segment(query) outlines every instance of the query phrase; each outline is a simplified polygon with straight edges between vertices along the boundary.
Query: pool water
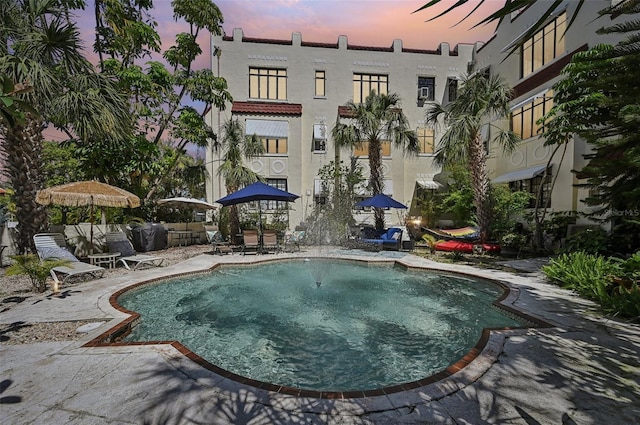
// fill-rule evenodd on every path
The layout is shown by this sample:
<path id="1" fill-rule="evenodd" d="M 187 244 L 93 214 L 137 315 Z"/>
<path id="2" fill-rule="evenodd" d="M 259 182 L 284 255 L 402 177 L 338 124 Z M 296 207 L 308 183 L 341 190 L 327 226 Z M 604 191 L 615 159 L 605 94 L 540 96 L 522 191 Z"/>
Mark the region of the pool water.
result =
<path id="1" fill-rule="evenodd" d="M 233 373 L 260 381 L 286 386 L 321 391 L 344 391 L 369 390 L 422 379 L 444 369 L 462 358 L 477 342 L 484 327 L 523 326 L 519 322 L 502 314 L 490 304 L 502 294 L 502 289 L 489 282 L 393 266 L 374 265 L 336 260 L 313 259 L 284 261 L 248 266 L 224 266 L 210 273 L 171 280 L 129 291 L 118 298 L 119 305 L 141 314 L 141 323 L 126 337 L 125 341 L 177 340 L 207 361 Z"/>

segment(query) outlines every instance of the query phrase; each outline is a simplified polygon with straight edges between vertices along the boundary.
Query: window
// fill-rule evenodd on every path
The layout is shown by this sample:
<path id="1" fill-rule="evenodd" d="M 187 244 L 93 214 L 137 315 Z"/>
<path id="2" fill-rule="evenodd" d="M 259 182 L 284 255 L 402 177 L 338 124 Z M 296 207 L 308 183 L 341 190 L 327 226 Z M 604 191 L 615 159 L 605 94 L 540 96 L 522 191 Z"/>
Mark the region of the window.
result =
<path id="1" fill-rule="evenodd" d="M 523 78 L 539 69 L 564 53 L 565 47 L 564 35 L 566 27 L 566 14 L 564 11 L 561 15 L 546 25 L 529 39 L 524 42 L 521 48 L 521 77 Z"/>
<path id="2" fill-rule="evenodd" d="M 320 179 L 314 179 L 314 205 L 318 206 L 319 205 L 326 205 L 327 201 L 327 196 L 329 191 L 327 182 Z"/>
<path id="3" fill-rule="evenodd" d="M 287 209 L 289 204 L 285 201 L 276 201 L 268 200 L 270 201 L 262 200 L 261 203 L 261 209 L 266 210 Z M 284 191 L 288 191 L 287 186 L 287 179 L 267 179 L 266 184 L 270 186 Z"/>
<path id="4" fill-rule="evenodd" d="M 362 74 L 354 73 L 353 78 L 353 102 L 357 104 L 359 103 L 363 103 L 372 91 L 374 91 L 379 94 L 388 94 L 388 75 L 366 74 Z"/>
<path id="5" fill-rule="evenodd" d="M 520 107 L 513 109 L 511 115 L 512 131 L 521 137 L 523 140 L 537 135 L 542 126 L 536 123 L 538 119 L 542 118 L 553 106 L 553 92 L 549 90 L 542 96 L 533 99 Z"/>
<path id="6" fill-rule="evenodd" d="M 287 154 L 287 138 L 270 138 L 262 137 L 261 140 L 266 154 Z"/>
<path id="7" fill-rule="evenodd" d="M 326 125 L 322 124 L 314 124 L 313 133 L 313 152 L 326 152 L 326 144 L 327 136 L 326 138 L 327 129 Z"/>
<path id="8" fill-rule="evenodd" d="M 318 97 L 325 97 L 326 95 L 326 78 L 325 71 L 315 71 L 315 96 Z"/>
<path id="9" fill-rule="evenodd" d="M 542 175 L 534 177 L 530 179 L 509 182 L 509 188 L 513 191 L 522 191 L 527 192 L 532 195 L 532 197 L 529 202 L 528 208 L 535 208 L 536 202 L 536 198 L 538 195 L 538 190 L 542 184 L 542 190 L 540 200 L 541 200 L 540 205 L 543 208 L 550 208 L 551 204 L 551 173 L 548 172 L 543 183 L 543 177 Z"/>
<path id="10" fill-rule="evenodd" d="M 458 84 L 458 80 L 455 78 L 448 78 L 447 84 L 448 100 L 450 102 L 455 101 L 457 97 Z"/>
<path id="11" fill-rule="evenodd" d="M 418 139 L 419 143 L 419 154 L 434 154 L 434 130 L 430 128 L 424 127 L 418 127 L 417 132 Z"/>
<path id="12" fill-rule="evenodd" d="M 418 77 L 418 90 L 417 95 L 418 103 L 421 107 L 425 101 L 434 101 L 435 97 L 435 77 Z"/>
<path id="13" fill-rule="evenodd" d="M 356 145 L 354 148 L 353 156 L 368 157 L 369 142 L 363 141 Z M 381 151 L 382 157 L 391 157 L 391 145 L 390 141 L 381 141 Z"/>
<path id="14" fill-rule="evenodd" d="M 287 73 L 286 69 L 251 68 L 249 70 L 249 97 L 256 99 L 287 100 Z"/>

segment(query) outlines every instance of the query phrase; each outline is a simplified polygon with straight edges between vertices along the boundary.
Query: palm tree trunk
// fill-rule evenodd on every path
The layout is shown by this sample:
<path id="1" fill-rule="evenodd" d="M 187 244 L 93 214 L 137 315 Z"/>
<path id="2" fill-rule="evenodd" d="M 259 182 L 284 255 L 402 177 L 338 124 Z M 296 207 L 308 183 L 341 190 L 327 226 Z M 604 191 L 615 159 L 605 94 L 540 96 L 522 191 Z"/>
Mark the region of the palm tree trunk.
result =
<path id="1" fill-rule="evenodd" d="M 375 195 L 379 194 L 383 192 L 383 179 L 381 153 L 381 144 L 379 140 L 374 139 L 369 141 L 368 151 L 370 170 L 370 185 L 372 190 L 372 194 Z M 378 208 L 374 208 L 374 214 L 375 226 L 378 231 L 382 231 L 385 227 L 384 216 L 384 210 Z"/>
<path id="2" fill-rule="evenodd" d="M 48 227 L 48 218 L 45 207 L 36 203 L 35 199 L 38 191 L 44 188 L 44 180 L 42 170 L 42 125 L 41 120 L 35 119 L 29 114 L 27 114 L 25 126 L 17 125 L 6 131 L 6 139 L 4 145 L 4 151 L 6 155 L 6 174 L 15 192 L 15 198 L 17 223 L 17 254 L 24 254 L 28 252 L 35 252 L 33 237 L 36 233 L 43 231 Z"/>
<path id="3" fill-rule="evenodd" d="M 490 219 L 490 214 L 488 202 L 488 197 L 489 181 L 487 175 L 487 166 L 486 168 L 487 154 L 483 140 L 479 132 L 470 145 L 469 150 L 469 165 L 471 172 L 474 205 L 476 209 L 477 221 L 480 233 L 481 243 L 485 243 L 488 238 L 488 234 Z"/>

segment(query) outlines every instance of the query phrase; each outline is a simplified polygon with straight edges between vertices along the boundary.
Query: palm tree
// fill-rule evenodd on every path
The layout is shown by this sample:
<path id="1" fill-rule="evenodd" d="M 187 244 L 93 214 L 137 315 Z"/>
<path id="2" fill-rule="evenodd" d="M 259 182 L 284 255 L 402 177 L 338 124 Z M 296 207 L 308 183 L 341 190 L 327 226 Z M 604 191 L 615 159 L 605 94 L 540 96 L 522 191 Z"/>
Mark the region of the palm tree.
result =
<path id="1" fill-rule="evenodd" d="M 332 135 L 337 151 L 341 148 L 346 147 L 351 148 L 364 142 L 368 143 L 368 154 L 370 173 L 369 184 L 372 194 L 376 195 L 383 192 L 382 154 L 382 141 L 391 141 L 395 147 L 400 147 L 406 154 L 417 154 L 419 150 L 417 134 L 410 127 L 408 120 L 400 108 L 400 99 L 397 93 L 388 94 L 377 94 L 373 90 L 362 105 L 349 101 L 346 105 L 350 112 L 351 123 L 347 124 L 337 122 L 332 131 Z M 380 209 L 374 209 L 375 227 L 379 230 L 384 229 L 384 211 Z"/>
<path id="2" fill-rule="evenodd" d="M 244 160 L 258 157 L 264 153 L 264 147 L 259 139 L 256 135 L 248 136 L 245 135 L 241 125 L 237 119 L 230 119 L 223 124 L 222 130 L 223 136 L 218 145 L 214 145 L 214 150 L 221 150 L 221 163 L 217 173 L 224 178 L 226 190 L 228 194 L 235 192 L 241 188 L 257 181 L 261 178 L 254 172 L 244 165 Z M 230 235 L 234 235 L 238 234 L 240 230 L 238 210 L 236 204 L 230 207 Z"/>
<path id="3" fill-rule="evenodd" d="M 42 154 L 43 129 L 51 124 L 84 141 L 105 137 L 117 137 L 127 133 L 130 122 L 126 107 L 126 102 L 117 92 L 111 82 L 95 74 L 90 63 L 83 57 L 80 34 L 76 26 L 68 20 L 69 10 L 64 3 L 57 0 L 23 0 L 5 3 L 1 11 L 3 27 L 0 31 L 0 73 L 15 81 L 28 83 L 34 89 L 22 98 L 39 113 L 25 112 L 23 121 L 11 126 L 0 125 L 5 141 L 3 148 L 7 165 L 6 173 L 15 191 L 16 213 L 18 221 L 17 253 L 34 252 L 32 236 L 48 226 L 46 209 L 35 202 L 36 192 L 44 187 L 41 158 Z"/>
<path id="4" fill-rule="evenodd" d="M 431 105 L 426 114 L 426 122 L 435 127 L 443 125 L 446 129 L 436 147 L 436 162 L 441 165 L 466 164 L 471 172 L 471 183 L 473 191 L 473 199 L 482 242 L 486 242 L 490 219 L 490 208 L 488 200 L 489 182 L 486 163 L 488 155 L 481 129 L 486 125 L 498 129 L 495 139 L 504 151 L 510 152 L 519 141 L 518 135 L 509 130 L 503 130 L 492 123 L 510 114 L 509 102 L 512 97 L 512 91 L 501 77 L 479 73 L 463 79 L 455 100 L 445 106 L 437 104 Z"/>

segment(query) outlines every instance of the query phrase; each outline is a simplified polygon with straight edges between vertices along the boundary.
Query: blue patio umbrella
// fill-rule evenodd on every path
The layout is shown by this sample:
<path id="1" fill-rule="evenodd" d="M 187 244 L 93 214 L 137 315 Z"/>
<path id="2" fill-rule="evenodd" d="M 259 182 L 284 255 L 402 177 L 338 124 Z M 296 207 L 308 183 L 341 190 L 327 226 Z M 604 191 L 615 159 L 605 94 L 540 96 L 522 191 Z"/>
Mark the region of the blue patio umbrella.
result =
<path id="1" fill-rule="evenodd" d="M 355 205 L 358 207 L 362 207 L 385 208 L 389 208 L 408 209 L 405 205 L 384 194 L 379 194 L 369 198 L 368 198 Z"/>
<path id="2" fill-rule="evenodd" d="M 259 181 L 254 183 L 228 195 L 216 201 L 224 206 L 228 206 L 255 201 L 258 201 L 259 220 L 260 240 L 260 245 L 262 248 L 262 214 L 260 201 L 267 200 L 278 201 L 293 202 L 300 196 L 273 187 Z"/>
<path id="3" fill-rule="evenodd" d="M 230 194 L 216 201 L 224 206 L 234 205 L 254 201 L 268 200 L 292 202 L 296 200 L 300 196 L 273 187 L 259 181 Z"/>

